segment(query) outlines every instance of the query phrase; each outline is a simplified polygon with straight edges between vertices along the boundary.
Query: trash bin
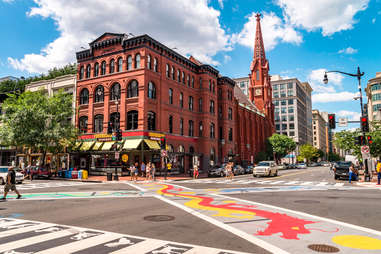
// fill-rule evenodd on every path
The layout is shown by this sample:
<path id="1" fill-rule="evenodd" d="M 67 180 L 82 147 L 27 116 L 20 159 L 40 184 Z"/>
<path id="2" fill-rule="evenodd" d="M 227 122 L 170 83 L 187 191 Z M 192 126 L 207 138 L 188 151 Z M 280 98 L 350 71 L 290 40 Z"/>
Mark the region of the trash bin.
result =
<path id="1" fill-rule="evenodd" d="M 81 171 L 78 171 L 78 179 L 82 179 L 83 170 L 79 170 Z"/>
<path id="2" fill-rule="evenodd" d="M 107 175 L 107 181 L 112 181 L 112 176 L 114 175 L 110 172 L 108 172 Z"/>
<path id="3" fill-rule="evenodd" d="M 87 170 L 83 170 L 82 173 L 82 179 L 88 179 L 88 171 Z"/>
<path id="4" fill-rule="evenodd" d="M 73 179 L 77 179 L 78 177 L 78 171 L 71 171 L 71 178 Z"/>
<path id="5" fill-rule="evenodd" d="M 72 177 L 72 172 L 75 172 L 73 171 L 67 171 L 66 174 L 66 178 L 67 178 L 71 179 Z"/>

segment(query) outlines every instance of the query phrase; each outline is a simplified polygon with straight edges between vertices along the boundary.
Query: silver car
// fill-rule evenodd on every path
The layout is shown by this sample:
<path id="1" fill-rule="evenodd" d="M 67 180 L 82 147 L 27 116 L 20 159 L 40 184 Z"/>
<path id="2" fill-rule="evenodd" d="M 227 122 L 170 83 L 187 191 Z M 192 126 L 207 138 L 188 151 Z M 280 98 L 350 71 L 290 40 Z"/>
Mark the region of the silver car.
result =
<path id="1" fill-rule="evenodd" d="M 253 168 L 253 177 L 264 176 L 277 176 L 279 167 L 274 161 L 261 161 L 263 162 L 259 162 L 257 166 Z"/>

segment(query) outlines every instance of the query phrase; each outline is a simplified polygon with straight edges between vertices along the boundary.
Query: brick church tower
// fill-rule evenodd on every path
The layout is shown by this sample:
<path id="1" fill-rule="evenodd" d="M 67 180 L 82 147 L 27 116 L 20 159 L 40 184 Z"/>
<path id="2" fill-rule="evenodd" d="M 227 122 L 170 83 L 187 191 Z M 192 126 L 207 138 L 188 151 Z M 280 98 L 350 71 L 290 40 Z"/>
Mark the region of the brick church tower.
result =
<path id="1" fill-rule="evenodd" d="M 269 70 L 269 63 L 266 58 L 263 40 L 261 29 L 260 18 L 261 14 L 257 14 L 256 17 L 257 24 L 256 29 L 256 33 L 254 45 L 254 53 L 252 62 L 250 68 L 251 73 L 249 75 L 250 79 L 249 92 L 249 99 L 254 103 L 258 110 L 264 113 L 272 125 L 274 125 L 274 107 L 272 101 L 272 89 L 270 81 Z"/>

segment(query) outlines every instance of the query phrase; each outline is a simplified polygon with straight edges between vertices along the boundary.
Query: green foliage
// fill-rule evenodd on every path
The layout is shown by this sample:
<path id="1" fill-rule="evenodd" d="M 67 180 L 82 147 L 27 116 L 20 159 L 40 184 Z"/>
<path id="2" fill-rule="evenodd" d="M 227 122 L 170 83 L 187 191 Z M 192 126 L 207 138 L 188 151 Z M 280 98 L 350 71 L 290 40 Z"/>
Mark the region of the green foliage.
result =
<path id="1" fill-rule="evenodd" d="M 317 149 L 317 153 L 315 157 L 312 158 L 313 161 L 316 161 L 320 158 L 324 158 L 325 154 L 324 151 L 320 150 L 322 149 Z"/>
<path id="2" fill-rule="evenodd" d="M 329 154 L 328 152 L 328 161 L 339 161 L 343 159 L 338 154 L 330 152 Z"/>
<path id="3" fill-rule="evenodd" d="M 69 120 L 72 116 L 72 95 L 64 92 L 61 90 L 50 98 L 41 91 L 33 92 L 28 91 L 18 96 L 14 94 L 10 94 L 4 102 L 2 106 L 5 113 L 1 116 L 2 124 L 0 128 L 0 139 L 2 144 L 25 147 L 40 151 L 45 154 L 48 152 L 55 154 L 63 151 L 65 147 L 74 142 L 76 135 L 76 130 Z"/>
<path id="4" fill-rule="evenodd" d="M 307 162 L 311 161 L 311 159 L 320 157 L 319 156 L 319 154 L 318 149 L 309 144 L 305 144 L 300 147 L 300 156 L 305 159 L 307 160 Z"/>
<path id="5" fill-rule="evenodd" d="M 360 149 L 361 149 L 360 145 L 356 145 L 355 142 L 355 138 L 358 136 L 362 135 L 359 130 L 354 131 L 350 131 L 344 130 L 339 132 L 335 133 L 335 137 L 334 142 L 337 147 L 347 152 L 352 151 L 352 154 L 356 156 L 359 160 L 361 157 L 361 153 Z"/>
<path id="6" fill-rule="evenodd" d="M 47 75 L 42 74 L 39 76 L 30 77 L 25 79 L 21 79 L 16 81 L 12 80 L 7 80 L 0 83 L 0 93 L 5 93 L 17 91 L 22 92 L 24 91 L 26 86 L 32 82 L 42 80 L 47 80 L 55 78 L 61 76 L 71 74 L 76 74 L 77 72 L 77 68 L 76 64 L 69 64 L 61 68 L 54 68 L 50 70 L 49 70 Z"/>
<path id="7" fill-rule="evenodd" d="M 370 151 L 372 156 L 377 157 L 381 157 L 381 123 L 379 122 L 373 122 L 372 124 L 371 122 L 372 128 L 372 129 L 370 133 L 368 133 L 372 138 L 373 143 L 370 146 Z"/>
<path id="8" fill-rule="evenodd" d="M 273 134 L 268 140 L 271 145 L 277 161 L 292 151 L 296 149 L 296 144 L 293 139 L 285 135 L 275 134 Z"/>

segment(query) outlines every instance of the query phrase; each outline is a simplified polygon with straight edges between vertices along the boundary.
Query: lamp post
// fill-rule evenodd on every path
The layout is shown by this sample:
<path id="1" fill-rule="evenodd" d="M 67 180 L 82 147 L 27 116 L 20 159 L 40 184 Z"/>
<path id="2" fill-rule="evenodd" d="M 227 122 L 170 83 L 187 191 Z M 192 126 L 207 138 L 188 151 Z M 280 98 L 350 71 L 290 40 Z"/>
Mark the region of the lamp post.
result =
<path id="1" fill-rule="evenodd" d="M 324 84 L 328 84 L 328 80 L 327 73 L 339 73 L 357 78 L 358 82 L 359 95 L 361 110 L 361 118 L 365 117 L 364 116 L 363 102 L 362 97 L 361 78 L 364 74 L 365 73 L 360 71 L 360 67 L 357 67 L 357 73 L 353 74 L 340 71 L 327 71 L 325 72 L 323 80 Z M 365 168 L 365 181 L 369 181 L 369 173 L 368 168 L 367 159 L 364 160 Z M 365 138 L 365 131 L 362 130 L 363 135 Z M 360 126 L 361 128 L 361 124 L 360 122 Z"/>
<path id="2" fill-rule="evenodd" d="M 115 102 L 117 109 L 117 120 L 115 126 L 116 135 L 114 136 L 118 136 L 118 134 L 120 130 L 119 127 L 120 129 L 120 120 L 118 108 L 119 100 L 119 95 L 120 91 L 119 87 L 118 87 L 115 92 L 116 92 L 116 102 Z M 117 167 L 115 167 L 115 169 L 114 180 L 117 181 L 119 180 L 118 176 Z M 118 151 L 114 152 L 117 153 L 117 152 Z M 117 141 L 118 143 L 118 140 Z"/>

